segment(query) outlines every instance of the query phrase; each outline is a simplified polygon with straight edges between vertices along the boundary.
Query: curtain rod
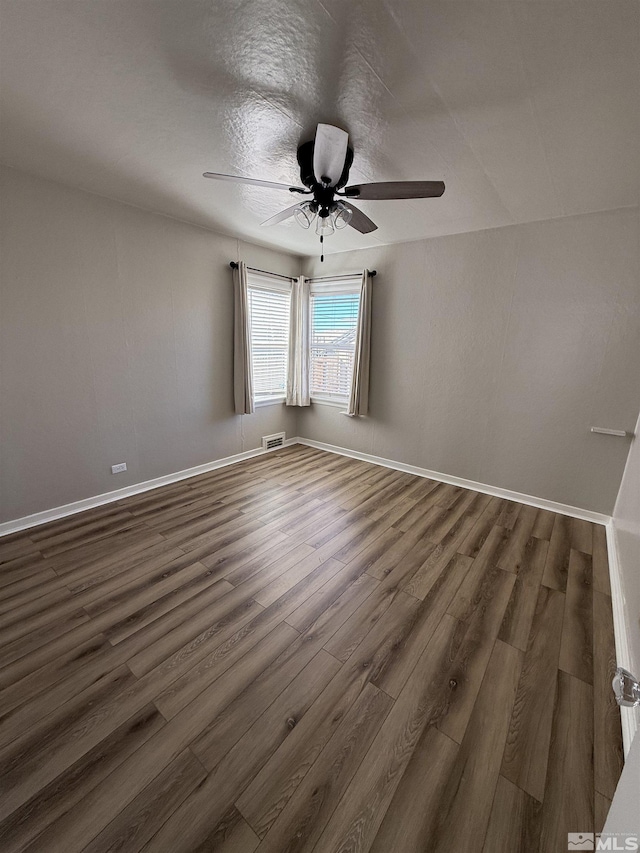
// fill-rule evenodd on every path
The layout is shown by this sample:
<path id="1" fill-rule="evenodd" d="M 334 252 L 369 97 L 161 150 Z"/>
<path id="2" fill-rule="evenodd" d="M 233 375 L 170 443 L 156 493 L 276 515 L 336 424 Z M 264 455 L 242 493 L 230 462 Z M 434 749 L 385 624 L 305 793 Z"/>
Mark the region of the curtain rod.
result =
<path id="1" fill-rule="evenodd" d="M 271 276 L 284 279 L 288 281 L 294 281 L 295 277 L 280 274 L 262 270 L 256 268 L 248 267 L 247 266 L 247 270 L 258 273 L 264 275 Z M 229 265 L 233 269 L 238 269 L 238 263 L 232 260 Z"/>
<path id="2" fill-rule="evenodd" d="M 362 272 L 358 272 L 350 274 L 321 277 L 305 278 L 306 281 L 311 282 L 318 282 L 339 281 L 354 278 L 362 278 Z M 368 272 L 371 277 L 375 277 L 377 274 L 377 270 L 372 270 Z"/>
<path id="3" fill-rule="evenodd" d="M 363 273 L 359 272 L 354 274 L 341 275 L 313 278 L 307 278 L 304 280 L 311 282 L 332 281 L 338 281 L 351 278 L 360 278 Z M 262 270 L 255 268 L 247 267 L 248 270 L 261 274 L 281 278 L 290 281 L 295 280 L 295 277 L 287 276 L 280 274 Z M 238 268 L 238 263 L 232 260 L 229 265 L 233 269 Z M 377 275 L 377 270 L 373 270 L 368 273 L 373 277 Z"/>

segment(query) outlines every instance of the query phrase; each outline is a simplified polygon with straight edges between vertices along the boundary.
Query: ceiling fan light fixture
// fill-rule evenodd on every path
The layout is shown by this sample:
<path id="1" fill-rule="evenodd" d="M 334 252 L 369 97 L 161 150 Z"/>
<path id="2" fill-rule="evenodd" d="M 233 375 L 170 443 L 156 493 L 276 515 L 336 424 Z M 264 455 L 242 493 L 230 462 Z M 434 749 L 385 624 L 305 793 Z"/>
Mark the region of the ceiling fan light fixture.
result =
<path id="1" fill-rule="evenodd" d="M 334 210 L 332 214 L 332 219 L 335 229 L 340 230 L 346 227 L 350 222 L 353 215 L 352 209 L 348 207 L 346 203 L 340 201 L 336 202 Z"/>
<path id="2" fill-rule="evenodd" d="M 316 221 L 316 234 L 322 237 L 331 236 L 335 230 L 331 215 L 328 213 L 324 215 L 319 215 Z"/>
<path id="3" fill-rule="evenodd" d="M 316 216 L 316 212 L 311 201 L 306 201 L 299 205 L 294 212 L 294 217 L 296 221 L 302 228 L 309 229 Z"/>

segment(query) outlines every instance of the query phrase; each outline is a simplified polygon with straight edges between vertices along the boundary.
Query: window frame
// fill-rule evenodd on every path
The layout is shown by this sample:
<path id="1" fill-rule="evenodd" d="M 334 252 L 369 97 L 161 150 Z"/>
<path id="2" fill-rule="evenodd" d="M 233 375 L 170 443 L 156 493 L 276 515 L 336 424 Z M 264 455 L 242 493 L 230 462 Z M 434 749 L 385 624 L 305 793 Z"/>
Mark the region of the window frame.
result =
<path id="1" fill-rule="evenodd" d="M 287 279 L 283 277 L 256 272 L 247 270 L 247 291 L 259 290 L 274 293 L 286 293 L 289 297 L 289 310 L 284 381 L 284 390 L 282 394 L 260 395 L 255 392 L 255 373 L 253 359 L 252 311 L 249 303 L 248 309 L 249 313 L 250 335 L 252 347 L 252 371 L 254 375 L 254 383 L 253 402 L 255 407 L 283 404 L 286 400 L 286 387 L 287 383 L 291 328 L 290 319 L 290 311 L 293 283 L 294 279 Z"/>
<path id="2" fill-rule="evenodd" d="M 316 281 L 311 280 L 309 300 L 309 379 L 310 399 L 312 403 L 343 408 L 348 404 L 349 393 L 343 395 L 315 393 L 311 392 L 312 363 L 311 352 L 313 348 L 313 295 L 324 296 L 333 294 L 340 295 L 347 295 L 352 294 L 360 297 L 361 289 L 361 283 L 350 278 L 328 282 Z M 358 304 L 358 317 L 360 309 L 360 298 Z M 354 358 L 355 356 L 355 345 L 354 347 Z"/>

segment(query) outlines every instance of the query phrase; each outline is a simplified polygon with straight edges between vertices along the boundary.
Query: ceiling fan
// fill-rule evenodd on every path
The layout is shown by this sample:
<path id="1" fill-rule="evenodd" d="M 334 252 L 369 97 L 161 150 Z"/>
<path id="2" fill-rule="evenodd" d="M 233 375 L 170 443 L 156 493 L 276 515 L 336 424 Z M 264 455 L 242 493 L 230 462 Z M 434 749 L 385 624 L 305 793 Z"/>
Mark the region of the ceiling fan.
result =
<path id="1" fill-rule="evenodd" d="M 204 177 L 287 191 L 313 197 L 287 208 L 264 221 L 262 225 L 275 225 L 293 216 L 301 227 L 308 229 L 316 221 L 316 231 L 321 241 L 336 230 L 349 226 L 364 234 L 377 230 L 377 225 L 353 204 L 352 199 L 373 200 L 384 200 L 441 197 L 446 187 L 442 181 L 411 181 L 368 183 L 346 186 L 354 154 L 353 150 L 348 144 L 348 133 L 337 127 L 326 124 L 318 124 L 315 139 L 301 145 L 297 152 L 301 181 L 305 188 L 274 182 L 209 172 L 204 172 Z"/>

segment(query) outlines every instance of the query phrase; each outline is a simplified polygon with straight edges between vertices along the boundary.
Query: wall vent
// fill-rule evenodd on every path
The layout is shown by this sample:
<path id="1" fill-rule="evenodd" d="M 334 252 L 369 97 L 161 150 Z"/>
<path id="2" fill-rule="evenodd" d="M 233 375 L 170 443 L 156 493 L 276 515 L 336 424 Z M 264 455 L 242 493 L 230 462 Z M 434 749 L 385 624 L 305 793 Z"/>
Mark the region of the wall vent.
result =
<path id="1" fill-rule="evenodd" d="M 262 437 L 262 447 L 264 451 L 275 449 L 283 446 L 286 437 L 285 432 L 281 432 Z"/>

